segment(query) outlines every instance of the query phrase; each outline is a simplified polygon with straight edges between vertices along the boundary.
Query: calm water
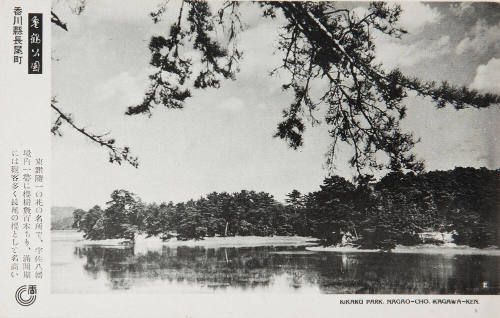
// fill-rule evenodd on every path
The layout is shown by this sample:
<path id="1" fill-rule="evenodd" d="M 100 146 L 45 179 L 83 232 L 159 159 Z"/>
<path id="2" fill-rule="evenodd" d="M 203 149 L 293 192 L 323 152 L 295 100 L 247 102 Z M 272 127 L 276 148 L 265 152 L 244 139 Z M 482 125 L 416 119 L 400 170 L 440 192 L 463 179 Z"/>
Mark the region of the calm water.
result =
<path id="1" fill-rule="evenodd" d="M 80 236 L 73 233 L 53 233 L 52 246 L 52 289 L 54 293 L 97 293 L 120 292 L 149 293 L 190 292 L 267 292 L 290 293 L 339 293 L 412 294 L 499 294 L 499 256 L 471 255 L 437 255 L 415 254 L 311 252 L 302 247 L 289 246 L 269 247 L 215 248 L 193 247 L 161 247 L 139 250 L 132 247 L 111 247 L 82 245 L 78 241 Z"/>

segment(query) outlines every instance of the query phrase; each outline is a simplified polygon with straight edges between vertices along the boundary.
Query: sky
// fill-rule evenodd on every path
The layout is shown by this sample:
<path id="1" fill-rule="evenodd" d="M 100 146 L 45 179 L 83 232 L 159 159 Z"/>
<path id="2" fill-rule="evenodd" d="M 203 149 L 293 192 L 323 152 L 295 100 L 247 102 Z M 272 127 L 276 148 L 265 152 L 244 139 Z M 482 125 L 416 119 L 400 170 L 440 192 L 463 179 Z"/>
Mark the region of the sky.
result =
<path id="1" fill-rule="evenodd" d="M 135 193 L 146 202 L 183 201 L 215 191 L 235 192 L 243 189 L 268 192 L 281 201 L 293 188 L 305 193 L 317 190 L 325 177 L 331 172 L 326 165 L 325 154 L 331 141 L 326 125 L 306 126 L 304 146 L 297 151 L 290 150 L 284 141 L 272 137 L 284 110 L 294 97 L 281 89 L 285 75 L 271 77 L 267 74 L 280 63 L 280 55 L 276 53 L 276 40 L 281 19 L 265 20 L 256 6 L 249 3 L 241 8 L 246 25 L 238 43 L 245 53 L 235 81 L 225 80 L 219 89 L 195 90 L 183 110 L 170 110 L 160 106 L 154 108 L 152 116 L 124 116 L 126 107 L 140 103 L 148 84 L 148 75 L 152 73 L 148 44 L 152 35 L 166 35 L 169 23 L 178 12 L 179 1 L 170 1 L 162 23 L 154 24 L 149 15 L 162 1 L 133 1 L 129 0 L 87 1 L 82 14 L 73 14 L 74 0 L 56 0 L 53 6 L 59 17 L 68 24 L 68 33 L 57 27 L 52 27 L 52 92 L 65 112 L 71 113 L 77 124 L 99 133 L 109 132 L 120 145 L 128 145 L 141 162 L 138 170 L 126 164 L 121 166 L 109 163 L 107 151 L 67 127 L 62 127 L 63 137 L 52 137 L 52 201 L 54 206 L 70 206 L 87 209 L 96 204 L 104 205 L 113 189 L 126 189 Z M 376 36 L 377 58 L 387 69 L 399 67 L 406 73 L 428 80 L 446 81 L 480 90 L 500 93 L 500 4 L 412 3 L 402 3 L 403 13 L 399 24 L 409 31 L 402 39 L 392 39 L 380 35 Z M 450 108 L 437 110 L 429 100 L 411 96 L 407 99 L 408 113 L 401 126 L 422 139 L 415 149 L 417 156 L 425 161 L 427 170 L 447 170 L 459 166 L 500 168 L 500 153 L 498 142 L 500 113 L 498 105 L 483 110 L 471 109 L 457 111 Z M 334 173 L 352 180 L 353 172 L 347 162 L 351 154 L 341 151 L 336 158 Z M 363 4 L 349 3 L 349 7 L 363 13 Z"/>

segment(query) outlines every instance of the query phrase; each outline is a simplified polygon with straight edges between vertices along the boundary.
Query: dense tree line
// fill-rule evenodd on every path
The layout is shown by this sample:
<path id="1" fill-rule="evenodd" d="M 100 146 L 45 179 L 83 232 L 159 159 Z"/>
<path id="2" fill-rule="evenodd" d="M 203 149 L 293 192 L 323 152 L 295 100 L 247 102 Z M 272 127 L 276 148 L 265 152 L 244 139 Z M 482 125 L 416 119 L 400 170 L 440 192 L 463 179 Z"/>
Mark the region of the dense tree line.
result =
<path id="1" fill-rule="evenodd" d="M 299 215 L 275 200 L 269 193 L 242 190 L 241 192 L 231 194 L 224 192 L 220 193 L 214 192 L 199 199 L 175 204 L 171 202 L 158 204 L 144 204 L 138 197 L 126 190 L 115 190 L 112 194 L 106 210 L 96 206 L 87 211 L 79 209 L 74 212 L 74 227 L 84 232 L 87 239 L 127 238 L 133 241 L 135 233 L 144 233 L 149 236 L 159 236 L 165 239 L 175 235 L 180 239 L 201 239 L 207 236 L 232 236 L 239 235 L 243 236 L 254 235 L 260 236 L 283 235 L 294 235 L 295 218 Z"/>
<path id="2" fill-rule="evenodd" d="M 242 190 L 236 193 L 214 192 L 198 199 L 180 203 L 145 204 L 135 195 L 125 190 L 114 190 L 105 209 L 96 206 L 87 211 L 75 210 L 73 227 L 83 232 L 87 239 L 125 238 L 133 241 L 137 233 L 168 239 L 174 235 L 179 239 L 201 239 L 212 236 L 248 236 L 297 235 L 310 236 L 320 239 L 323 245 L 335 245 L 347 240 L 354 245 L 364 248 L 391 249 L 397 244 L 412 245 L 423 243 L 419 233 L 429 231 L 452 232 L 455 243 L 478 247 L 485 247 L 498 244 L 500 201 L 500 170 L 467 168 L 457 168 L 450 171 L 435 171 L 421 174 L 394 172 L 390 173 L 375 183 L 371 177 L 360 178 L 356 184 L 338 176 L 326 178 L 318 191 L 302 195 L 299 191 L 293 190 L 287 195 L 286 204 L 279 203 L 268 193 Z"/>

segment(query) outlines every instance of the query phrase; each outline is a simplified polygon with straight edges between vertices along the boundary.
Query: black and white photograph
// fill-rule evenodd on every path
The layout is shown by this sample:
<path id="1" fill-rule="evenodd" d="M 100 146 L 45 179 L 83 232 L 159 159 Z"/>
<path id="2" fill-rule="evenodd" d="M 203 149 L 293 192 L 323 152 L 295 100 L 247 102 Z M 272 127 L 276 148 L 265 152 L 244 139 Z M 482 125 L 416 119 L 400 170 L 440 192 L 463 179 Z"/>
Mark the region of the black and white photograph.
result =
<path id="1" fill-rule="evenodd" d="M 181 0 L 52 0 L 50 22 L 43 27 L 51 30 L 50 67 L 51 74 L 50 243 L 50 294 L 179 294 L 440 295 L 500 295 L 500 106 L 500 3 L 492 2 L 185 1 Z"/>

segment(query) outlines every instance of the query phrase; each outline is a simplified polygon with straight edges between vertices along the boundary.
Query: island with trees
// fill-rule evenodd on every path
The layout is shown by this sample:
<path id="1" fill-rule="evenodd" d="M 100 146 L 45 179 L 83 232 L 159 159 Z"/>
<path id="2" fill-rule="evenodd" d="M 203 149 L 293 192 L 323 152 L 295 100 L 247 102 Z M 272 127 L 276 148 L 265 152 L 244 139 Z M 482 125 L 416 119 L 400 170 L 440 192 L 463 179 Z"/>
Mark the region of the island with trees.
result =
<path id="1" fill-rule="evenodd" d="M 425 239 L 421 234 L 427 232 L 451 233 L 454 244 L 480 248 L 497 247 L 499 240 L 500 218 L 500 170 L 457 168 L 450 171 L 434 171 L 421 174 L 392 172 L 375 182 L 369 177 L 361 179 L 355 184 L 339 176 L 326 177 L 319 191 L 303 194 L 296 190 L 289 192 L 285 203 L 278 202 L 269 193 L 243 190 L 235 193 L 214 192 L 198 199 L 179 203 L 168 202 L 146 204 L 137 196 L 126 190 L 114 190 L 104 209 L 97 205 L 86 211 L 79 209 L 75 210 L 73 227 L 84 233 L 84 238 L 94 240 L 122 238 L 133 242 L 137 234 L 156 236 L 169 241 L 173 236 L 180 240 L 235 236 L 285 236 L 294 235 L 315 237 L 324 246 L 347 244 L 364 249 L 390 250 L 397 245 L 411 246 L 426 243 L 439 244 L 443 242 Z"/>

